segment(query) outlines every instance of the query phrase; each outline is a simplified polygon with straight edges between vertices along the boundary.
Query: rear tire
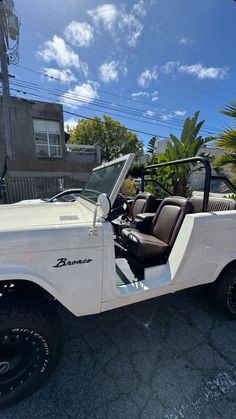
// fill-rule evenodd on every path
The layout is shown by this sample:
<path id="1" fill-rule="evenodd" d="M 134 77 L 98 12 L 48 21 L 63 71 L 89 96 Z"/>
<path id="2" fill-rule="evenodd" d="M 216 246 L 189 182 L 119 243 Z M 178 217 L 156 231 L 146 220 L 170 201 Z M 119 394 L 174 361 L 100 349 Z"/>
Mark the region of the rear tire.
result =
<path id="1" fill-rule="evenodd" d="M 36 390 L 49 376 L 57 364 L 62 351 L 63 335 L 60 319 L 54 308 L 53 311 L 46 301 L 23 300 L 9 297 L 4 302 L 0 304 L 0 408 L 7 406 L 25 398 Z"/>
<path id="2" fill-rule="evenodd" d="M 232 266 L 224 271 L 213 285 L 213 289 L 215 292 L 215 299 L 213 295 L 213 297 L 215 304 L 216 308 L 220 310 L 223 315 L 230 319 L 236 319 L 236 267 Z"/>

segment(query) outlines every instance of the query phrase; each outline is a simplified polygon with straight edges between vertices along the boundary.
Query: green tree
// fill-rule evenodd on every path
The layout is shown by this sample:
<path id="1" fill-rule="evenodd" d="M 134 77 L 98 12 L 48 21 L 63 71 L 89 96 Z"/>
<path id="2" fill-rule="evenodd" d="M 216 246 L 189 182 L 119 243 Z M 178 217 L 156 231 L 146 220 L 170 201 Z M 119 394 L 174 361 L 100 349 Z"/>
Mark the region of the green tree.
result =
<path id="1" fill-rule="evenodd" d="M 232 173 L 236 174 L 236 99 L 228 105 L 223 109 L 220 112 L 232 118 L 235 125 L 235 127 L 227 128 L 220 134 L 220 139 L 215 142 L 216 146 L 221 147 L 224 151 L 218 156 L 216 158 L 214 162 L 214 167 L 219 168 L 223 166 L 228 166 Z"/>
<path id="2" fill-rule="evenodd" d="M 155 136 L 153 137 L 152 137 L 148 144 L 147 151 L 149 155 L 148 162 L 148 164 L 153 164 L 155 162 L 156 158 L 156 148 L 158 140 L 159 139 Z"/>
<path id="3" fill-rule="evenodd" d="M 212 141 L 212 137 L 203 138 L 199 133 L 204 123 L 204 120 L 198 122 L 199 112 L 196 112 L 193 118 L 187 118 L 184 123 L 181 135 L 179 139 L 174 135 L 170 134 L 171 141 L 167 142 L 167 146 L 166 151 L 158 155 L 158 163 L 172 161 L 196 156 L 199 152 L 200 147 L 204 146 L 207 142 Z M 171 188 L 174 195 L 188 196 L 189 188 L 188 181 L 191 170 L 191 165 L 187 164 L 186 165 L 176 166 L 174 168 L 169 167 L 163 170 L 163 174 L 167 179 L 167 185 Z"/>
<path id="4" fill-rule="evenodd" d="M 101 147 L 103 160 L 109 161 L 120 156 L 131 152 L 135 153 L 137 157 L 143 154 L 143 145 L 141 141 L 139 141 L 136 134 L 130 131 L 118 121 L 104 114 L 103 119 L 97 117 L 92 120 L 87 120 L 81 119 L 75 128 L 70 132 L 70 142 L 73 143 L 89 145 L 99 144 Z"/>
<path id="5" fill-rule="evenodd" d="M 139 162 L 134 162 L 131 166 L 129 171 L 129 175 L 135 178 L 141 177 L 142 175 L 143 170 L 144 168 L 144 164 Z"/>

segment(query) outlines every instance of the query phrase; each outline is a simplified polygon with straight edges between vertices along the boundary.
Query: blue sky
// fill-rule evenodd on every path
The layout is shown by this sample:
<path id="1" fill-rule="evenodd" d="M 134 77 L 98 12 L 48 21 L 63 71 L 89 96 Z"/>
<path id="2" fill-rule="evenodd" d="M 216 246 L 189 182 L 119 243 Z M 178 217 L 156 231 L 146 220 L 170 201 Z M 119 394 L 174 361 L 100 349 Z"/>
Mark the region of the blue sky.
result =
<path id="1" fill-rule="evenodd" d="M 161 137 L 168 137 L 170 133 L 179 134 L 184 120 L 188 116 L 192 116 L 196 110 L 201 110 L 201 118 L 206 120 L 202 135 L 216 134 L 226 126 L 227 119 L 217 111 L 230 101 L 236 98 L 236 56 L 235 52 L 236 26 L 236 3 L 232 0 L 148 0 L 106 2 L 91 0 L 23 0 L 15 0 L 15 6 L 21 20 L 19 53 L 21 58 L 17 66 L 10 65 L 10 73 L 16 76 L 11 83 L 12 94 L 32 99 L 63 103 L 65 112 L 64 117 L 66 123 L 74 124 L 79 119 L 75 114 L 91 118 L 108 114 L 123 123 L 129 128 L 139 131 L 138 138 L 146 144 L 154 134 Z"/>

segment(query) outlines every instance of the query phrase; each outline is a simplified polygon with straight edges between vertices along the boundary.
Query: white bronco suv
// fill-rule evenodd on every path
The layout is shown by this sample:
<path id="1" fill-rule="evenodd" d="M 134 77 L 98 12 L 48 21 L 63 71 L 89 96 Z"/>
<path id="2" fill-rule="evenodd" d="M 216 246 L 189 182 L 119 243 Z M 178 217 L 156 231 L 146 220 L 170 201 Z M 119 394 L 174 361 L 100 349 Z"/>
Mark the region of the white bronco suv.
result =
<path id="1" fill-rule="evenodd" d="M 76 316 L 84 316 L 105 311 L 187 288 L 212 283 L 210 294 L 216 305 L 232 318 L 236 316 L 236 217 L 235 202 L 229 199 L 210 200 L 209 193 L 211 175 L 209 163 L 205 160 L 206 173 L 204 197 L 186 199 L 182 197 L 170 197 L 163 200 L 156 200 L 152 196 L 152 210 L 146 205 L 151 195 L 139 194 L 131 209 L 132 221 L 128 223 L 125 217 L 116 218 L 123 210 L 124 205 L 119 208 L 114 204 L 123 181 L 134 158 L 132 153 L 94 169 L 85 188 L 75 202 L 32 205 L 2 205 L 0 209 L 0 408 L 28 396 L 45 381 L 59 360 L 64 336 L 56 305 L 61 304 Z M 144 171 L 143 184 L 148 170 L 158 170 L 159 164 Z M 201 157 L 187 160 L 204 161 Z"/>

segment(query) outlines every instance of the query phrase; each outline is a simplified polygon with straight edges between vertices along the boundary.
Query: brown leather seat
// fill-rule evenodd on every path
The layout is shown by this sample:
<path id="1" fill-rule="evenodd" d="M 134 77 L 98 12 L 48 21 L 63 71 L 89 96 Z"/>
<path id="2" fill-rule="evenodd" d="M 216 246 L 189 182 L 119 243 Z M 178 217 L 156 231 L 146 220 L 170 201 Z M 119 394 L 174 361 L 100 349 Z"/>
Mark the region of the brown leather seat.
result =
<path id="1" fill-rule="evenodd" d="M 155 212 L 157 208 L 157 202 L 156 200 L 150 193 L 146 192 L 142 192 L 137 195 L 134 200 L 131 207 L 130 212 L 130 216 L 131 220 L 134 220 L 137 214 L 149 212 Z"/>
<path id="2" fill-rule="evenodd" d="M 126 237 L 127 249 L 129 253 L 136 257 L 144 259 L 164 256 L 168 255 L 174 243 L 185 216 L 187 214 L 193 212 L 193 205 L 189 200 L 181 197 L 171 197 L 163 200 L 152 220 L 149 231 L 144 233 L 136 229 L 124 229 L 122 233 Z"/>
<path id="3" fill-rule="evenodd" d="M 234 210 L 236 209 L 236 204 L 235 200 L 228 198 L 210 196 L 209 199 L 208 207 L 207 211 L 210 212 Z M 202 212 L 203 201 L 203 197 L 195 195 L 195 196 L 191 197 L 190 200 L 194 207 L 194 212 L 197 213 Z"/>

